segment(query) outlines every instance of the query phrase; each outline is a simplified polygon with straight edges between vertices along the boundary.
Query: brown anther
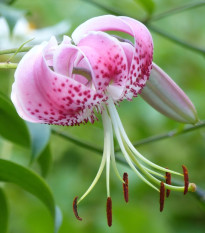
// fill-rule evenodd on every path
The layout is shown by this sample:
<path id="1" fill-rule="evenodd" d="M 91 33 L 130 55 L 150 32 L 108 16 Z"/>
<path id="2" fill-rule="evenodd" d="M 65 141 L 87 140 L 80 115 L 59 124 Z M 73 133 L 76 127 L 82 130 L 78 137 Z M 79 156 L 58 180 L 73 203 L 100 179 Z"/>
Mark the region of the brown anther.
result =
<path id="1" fill-rule="evenodd" d="M 82 219 L 83 218 L 79 217 L 77 210 L 77 200 L 78 196 L 77 195 L 74 199 L 73 204 L 73 211 L 76 218 L 78 220 L 82 221 Z"/>
<path id="2" fill-rule="evenodd" d="M 107 200 L 106 208 L 107 216 L 107 222 L 109 227 L 111 227 L 112 223 L 112 202 L 111 197 L 108 197 Z"/>
<path id="3" fill-rule="evenodd" d="M 171 184 L 171 173 L 170 172 L 166 172 L 166 184 L 172 185 Z M 171 190 L 167 189 L 166 192 L 166 197 L 169 197 Z"/>
<path id="4" fill-rule="evenodd" d="M 126 203 L 127 203 L 129 199 L 128 186 L 128 175 L 129 174 L 125 173 L 123 175 L 123 182 L 124 180 L 123 187 L 124 199 Z"/>
<path id="5" fill-rule="evenodd" d="M 165 187 L 163 182 L 161 182 L 160 187 L 160 212 L 162 212 L 164 207 L 165 195 Z"/>
<path id="6" fill-rule="evenodd" d="M 188 171 L 186 167 L 187 166 L 182 165 L 184 177 L 184 195 L 188 192 L 189 182 Z"/>

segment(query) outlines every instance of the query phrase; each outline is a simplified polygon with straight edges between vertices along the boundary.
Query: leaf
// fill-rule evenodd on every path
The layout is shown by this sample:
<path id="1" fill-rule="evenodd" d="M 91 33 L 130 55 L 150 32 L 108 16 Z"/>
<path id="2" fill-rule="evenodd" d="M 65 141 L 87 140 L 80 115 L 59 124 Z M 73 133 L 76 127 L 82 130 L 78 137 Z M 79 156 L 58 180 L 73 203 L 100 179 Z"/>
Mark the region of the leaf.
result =
<path id="1" fill-rule="evenodd" d="M 54 220 L 55 224 L 55 232 L 57 232 L 58 228 L 59 227 L 61 218 L 59 216 L 59 210 L 56 211 L 56 209 L 54 199 L 51 191 L 49 187 L 41 177 L 29 169 L 10 161 L 6 160 L 0 159 L 0 181 L 13 183 L 19 186 L 32 194 L 36 197 L 43 202 L 50 212 L 50 213 Z"/>
<path id="2" fill-rule="evenodd" d="M 55 211 L 55 222 L 54 233 L 57 233 L 58 232 L 61 225 L 62 225 L 62 221 L 63 219 L 62 214 L 60 208 L 56 206 Z"/>
<path id="3" fill-rule="evenodd" d="M 3 16 L 6 20 L 8 23 L 9 28 L 12 33 L 12 29 L 13 30 L 16 23 L 21 17 L 25 15 L 25 11 L 19 10 L 16 9 L 10 6 L 8 6 L 2 3 L 0 3 L 0 16 Z"/>
<path id="4" fill-rule="evenodd" d="M 41 173 L 43 177 L 46 177 L 50 169 L 52 161 L 52 157 L 50 149 L 50 145 L 48 143 L 47 145 L 39 156 L 38 161 L 39 164 L 41 169 Z"/>
<path id="5" fill-rule="evenodd" d="M 134 0 L 135 2 L 140 4 L 147 12 L 150 16 L 153 12 L 155 8 L 155 2 L 154 4 L 153 0 Z"/>
<path id="6" fill-rule="evenodd" d="M 33 123 L 29 122 L 26 122 L 26 123 L 28 127 L 31 139 L 31 145 L 32 155 L 31 162 L 32 162 L 39 157 L 42 152 L 43 154 L 43 151 L 46 147 L 49 141 L 50 137 L 50 127 L 49 125 Z"/>
<path id="7" fill-rule="evenodd" d="M 18 115 L 13 105 L 9 99 L 9 98 L 4 95 L 1 92 L 0 95 L 0 135 L 10 141 L 25 147 L 28 147 L 30 144 L 30 139 L 27 127 L 25 123 Z"/>
<path id="8" fill-rule="evenodd" d="M 8 216 L 9 214 L 7 201 L 4 191 L 1 187 L 0 189 L 0 225 L 1 233 L 6 233 L 8 228 Z"/>

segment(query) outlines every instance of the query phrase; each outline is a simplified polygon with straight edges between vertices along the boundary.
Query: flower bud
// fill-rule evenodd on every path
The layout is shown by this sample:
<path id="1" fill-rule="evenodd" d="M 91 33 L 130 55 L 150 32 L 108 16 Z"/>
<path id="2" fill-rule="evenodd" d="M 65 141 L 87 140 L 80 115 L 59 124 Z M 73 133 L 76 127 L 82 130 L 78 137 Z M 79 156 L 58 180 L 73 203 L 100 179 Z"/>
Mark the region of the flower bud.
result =
<path id="1" fill-rule="evenodd" d="M 185 123 L 194 124 L 198 122 L 198 118 L 196 110 L 194 106 L 191 101 L 179 86 L 159 67 L 154 63 L 151 72 L 150 77 L 141 93 L 141 97 L 147 102 L 154 108 L 158 111 L 166 116 L 179 122 Z"/>

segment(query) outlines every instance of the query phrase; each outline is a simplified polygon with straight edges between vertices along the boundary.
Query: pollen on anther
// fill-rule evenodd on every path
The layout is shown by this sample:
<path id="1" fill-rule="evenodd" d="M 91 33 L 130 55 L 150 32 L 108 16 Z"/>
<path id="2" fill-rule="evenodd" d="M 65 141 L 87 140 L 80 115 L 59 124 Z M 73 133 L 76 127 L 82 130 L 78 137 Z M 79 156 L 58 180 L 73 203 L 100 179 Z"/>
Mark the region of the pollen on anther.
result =
<path id="1" fill-rule="evenodd" d="M 189 180 L 188 174 L 188 170 L 187 170 L 186 166 L 182 165 L 184 177 L 184 195 L 188 192 Z"/>
<path id="2" fill-rule="evenodd" d="M 107 200 L 106 208 L 107 216 L 107 223 L 109 227 L 112 225 L 112 202 L 111 197 L 108 197 Z"/>
<path id="3" fill-rule="evenodd" d="M 128 175 L 129 174 L 125 173 L 123 175 L 123 182 L 124 180 L 123 187 L 124 199 L 126 203 L 129 201 L 128 185 Z"/>
<path id="4" fill-rule="evenodd" d="M 164 207 L 165 195 L 165 187 L 163 182 L 161 182 L 160 187 L 160 212 L 162 212 Z"/>
<path id="5" fill-rule="evenodd" d="M 82 219 L 83 218 L 79 217 L 77 209 L 77 200 L 78 196 L 77 195 L 74 199 L 73 204 L 73 211 L 75 216 L 77 220 L 82 221 Z"/>
<path id="6" fill-rule="evenodd" d="M 171 184 L 171 173 L 170 172 L 166 172 L 166 184 L 172 185 Z M 169 197 L 171 190 L 167 189 L 166 193 L 166 197 Z"/>

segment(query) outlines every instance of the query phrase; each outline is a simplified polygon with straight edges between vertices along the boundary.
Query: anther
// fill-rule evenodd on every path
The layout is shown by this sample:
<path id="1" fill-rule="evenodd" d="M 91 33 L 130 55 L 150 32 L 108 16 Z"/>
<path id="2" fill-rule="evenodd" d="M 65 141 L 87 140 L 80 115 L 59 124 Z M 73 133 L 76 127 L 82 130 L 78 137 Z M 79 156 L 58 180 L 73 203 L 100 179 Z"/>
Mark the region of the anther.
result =
<path id="1" fill-rule="evenodd" d="M 107 221 L 109 228 L 112 224 L 112 202 L 111 197 L 108 197 L 107 200 L 106 208 L 107 216 Z"/>
<path id="2" fill-rule="evenodd" d="M 166 184 L 172 185 L 171 184 L 171 173 L 167 172 L 166 173 Z M 166 197 L 169 197 L 171 190 L 167 189 L 166 193 Z"/>
<path id="3" fill-rule="evenodd" d="M 160 187 L 160 212 L 162 212 L 164 207 L 165 193 L 165 187 L 163 182 L 161 182 Z"/>
<path id="4" fill-rule="evenodd" d="M 128 187 L 128 175 L 129 174 L 125 173 L 123 175 L 123 182 L 124 180 L 123 186 L 123 190 L 125 202 L 128 202 L 129 198 Z"/>
<path id="5" fill-rule="evenodd" d="M 82 219 L 83 218 L 79 217 L 77 210 L 77 200 L 78 196 L 77 195 L 74 199 L 73 204 L 73 211 L 76 218 L 78 220 L 82 221 Z"/>
<path id="6" fill-rule="evenodd" d="M 187 168 L 183 165 L 182 165 L 184 177 L 184 196 L 188 191 L 189 181 L 188 172 Z"/>

